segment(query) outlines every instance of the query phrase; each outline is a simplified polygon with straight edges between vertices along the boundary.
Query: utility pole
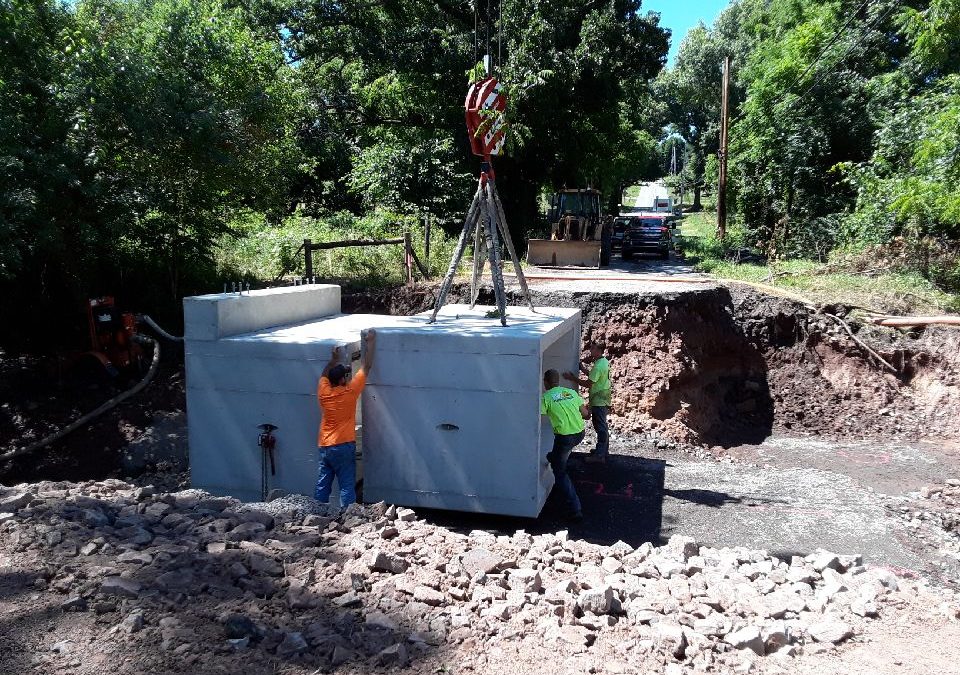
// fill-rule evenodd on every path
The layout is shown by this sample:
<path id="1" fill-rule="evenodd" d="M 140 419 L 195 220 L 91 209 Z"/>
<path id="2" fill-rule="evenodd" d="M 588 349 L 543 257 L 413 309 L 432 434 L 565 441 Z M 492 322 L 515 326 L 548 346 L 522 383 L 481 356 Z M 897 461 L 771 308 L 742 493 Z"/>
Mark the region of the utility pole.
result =
<path id="1" fill-rule="evenodd" d="M 719 159 L 719 181 L 717 197 L 717 238 L 721 240 L 725 239 L 727 219 L 726 189 L 727 183 L 729 112 L 728 106 L 729 97 L 730 57 L 728 56 L 724 58 L 722 84 L 721 131 Z"/>
<path id="2" fill-rule="evenodd" d="M 684 173 L 687 162 L 687 154 L 688 150 L 685 143 L 681 156 L 680 177 L 680 205 L 684 206 L 685 180 Z"/>

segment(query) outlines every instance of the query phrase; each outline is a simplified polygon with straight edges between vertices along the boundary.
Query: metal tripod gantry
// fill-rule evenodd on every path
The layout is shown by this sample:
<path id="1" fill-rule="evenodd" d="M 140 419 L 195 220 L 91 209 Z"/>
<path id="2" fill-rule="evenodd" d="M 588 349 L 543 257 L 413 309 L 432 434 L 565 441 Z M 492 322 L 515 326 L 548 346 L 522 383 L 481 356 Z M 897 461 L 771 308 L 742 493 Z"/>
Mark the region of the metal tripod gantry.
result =
<path id="1" fill-rule="evenodd" d="M 491 156 L 501 154 L 505 139 L 502 114 L 506 103 L 500 91 L 500 86 L 495 78 L 488 77 L 471 85 L 468 92 L 465 106 L 468 132 L 474 154 L 483 157 L 478 187 L 466 215 L 463 228 L 446 275 L 442 283 L 430 321 L 434 322 L 448 295 L 468 243 L 472 235 L 474 250 L 473 270 L 471 282 L 471 309 L 475 306 L 479 295 L 480 281 L 485 264 L 489 260 L 494 291 L 501 324 L 506 327 L 506 294 L 502 271 L 499 243 L 501 237 L 511 259 L 522 292 L 530 308 L 535 309 L 506 221 L 502 204 L 497 191 Z"/>

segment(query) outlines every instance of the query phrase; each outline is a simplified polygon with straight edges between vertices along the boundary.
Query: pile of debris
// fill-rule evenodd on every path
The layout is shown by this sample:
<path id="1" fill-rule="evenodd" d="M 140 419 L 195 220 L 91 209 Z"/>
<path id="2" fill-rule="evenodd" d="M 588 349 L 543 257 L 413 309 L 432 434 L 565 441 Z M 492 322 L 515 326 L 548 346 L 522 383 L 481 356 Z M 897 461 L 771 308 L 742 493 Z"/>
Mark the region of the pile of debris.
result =
<path id="1" fill-rule="evenodd" d="M 891 504 L 887 507 L 904 522 L 907 528 L 925 545 L 935 550 L 939 556 L 960 560 L 960 479 L 948 479 L 941 485 L 926 485 L 917 492 L 891 499 Z"/>
<path id="2" fill-rule="evenodd" d="M 860 556 L 819 552 L 785 562 L 759 550 L 700 547 L 691 537 L 673 536 L 665 546 L 615 544 L 607 547 L 568 538 L 566 532 L 533 536 L 522 531 L 498 536 L 485 531 L 455 532 L 419 519 L 413 510 L 384 505 L 352 505 L 342 514 L 303 496 L 254 505 L 193 490 L 165 493 L 113 479 L 100 482 L 26 484 L 0 490 L 0 573 L 0 599 L 0 618 L 9 629 L 0 639 L 0 660 L 19 672 L 261 672 L 283 665 L 285 672 L 314 672 L 335 667 L 362 670 L 409 666 L 429 673 L 455 665 L 457 670 L 534 672 L 517 665 L 583 657 L 606 672 L 632 672 L 649 668 L 750 671 L 760 662 L 779 663 L 805 651 L 829 649 L 857 634 L 871 618 L 905 600 L 893 572 L 863 567 Z M 28 618 L 40 613 L 50 625 L 40 629 Z"/>

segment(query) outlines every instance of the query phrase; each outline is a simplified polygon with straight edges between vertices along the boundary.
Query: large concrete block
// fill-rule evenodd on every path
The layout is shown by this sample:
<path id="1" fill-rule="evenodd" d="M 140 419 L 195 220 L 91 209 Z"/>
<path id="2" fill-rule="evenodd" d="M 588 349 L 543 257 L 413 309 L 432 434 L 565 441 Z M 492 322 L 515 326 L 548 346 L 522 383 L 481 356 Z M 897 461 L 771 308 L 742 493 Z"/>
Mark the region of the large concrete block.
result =
<path id="1" fill-rule="evenodd" d="M 276 475 L 267 475 L 267 489 L 278 488 L 290 493 L 313 494 L 317 473 L 317 435 L 321 414 L 316 398 L 317 382 L 334 346 L 342 346 L 346 360 L 358 365 L 362 331 L 369 327 L 392 323 L 393 317 L 335 314 L 339 309 L 339 286 L 298 286 L 241 296 L 221 295 L 185 299 L 187 403 L 191 480 L 195 487 L 248 500 L 260 500 L 263 456 L 257 444 L 258 424 L 276 424 Z M 290 325 L 273 325 L 282 317 L 305 317 L 309 319 Z M 242 326 L 252 327 L 246 332 L 234 334 Z M 251 310 L 262 312 L 261 316 L 250 315 Z"/>
<path id="2" fill-rule="evenodd" d="M 340 309 L 340 286 L 313 284 L 252 291 L 244 294 L 214 294 L 183 298 L 185 338 L 189 340 L 216 340 L 224 337 L 257 331 L 268 327 L 295 324 L 339 313 Z"/>
<path id="3" fill-rule="evenodd" d="M 525 308 L 509 307 L 507 328 L 488 316 L 490 307 L 445 306 L 435 324 L 428 323 L 428 312 L 391 327 L 378 327 L 377 359 L 363 396 L 364 497 L 369 501 L 381 500 L 406 505 L 533 517 L 539 514 L 554 481 L 545 458 L 554 438 L 548 422 L 542 420 L 538 409 L 544 369 L 576 370 L 579 355 L 580 313 L 577 309 L 539 308 L 534 313 Z"/>

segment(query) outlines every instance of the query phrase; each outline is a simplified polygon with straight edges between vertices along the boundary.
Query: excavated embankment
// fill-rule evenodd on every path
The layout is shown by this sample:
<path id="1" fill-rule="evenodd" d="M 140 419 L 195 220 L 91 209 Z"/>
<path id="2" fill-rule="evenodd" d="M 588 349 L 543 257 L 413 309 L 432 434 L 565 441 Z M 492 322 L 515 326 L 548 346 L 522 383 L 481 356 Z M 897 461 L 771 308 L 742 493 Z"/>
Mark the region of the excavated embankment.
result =
<path id="1" fill-rule="evenodd" d="M 536 304 L 580 308 L 583 313 L 585 339 L 598 339 L 606 346 L 615 383 L 612 425 L 621 431 L 654 432 L 676 442 L 725 447 L 761 442 L 775 430 L 832 437 L 865 438 L 882 436 L 925 437 L 956 437 L 960 431 L 960 332 L 934 327 L 912 333 L 848 323 L 856 335 L 896 369 L 893 373 L 855 342 L 835 319 L 793 301 L 745 289 L 705 286 L 688 291 L 652 293 L 534 291 Z M 379 311 L 405 315 L 430 308 L 435 297 L 431 288 L 421 287 L 345 297 L 346 311 Z M 463 301 L 466 287 L 455 287 L 450 302 Z M 843 318 L 849 310 L 834 306 L 823 311 Z M 493 303 L 485 293 L 480 302 Z"/>

